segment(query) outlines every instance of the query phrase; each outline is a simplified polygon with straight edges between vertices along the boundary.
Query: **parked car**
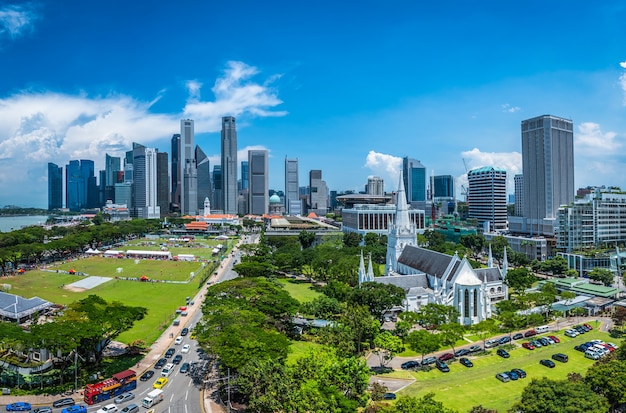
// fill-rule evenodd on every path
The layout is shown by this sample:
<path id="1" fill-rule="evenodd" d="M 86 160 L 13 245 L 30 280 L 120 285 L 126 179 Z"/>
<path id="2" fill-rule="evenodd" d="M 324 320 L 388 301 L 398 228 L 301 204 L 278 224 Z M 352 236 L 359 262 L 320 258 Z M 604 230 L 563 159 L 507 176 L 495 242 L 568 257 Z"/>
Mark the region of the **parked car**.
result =
<path id="1" fill-rule="evenodd" d="M 426 357 L 428 358 L 424 358 L 421 363 L 423 365 L 429 365 L 435 363 L 437 360 L 437 358 L 433 357 Z"/>
<path id="2" fill-rule="evenodd" d="M 548 335 L 547 337 L 546 335 L 545 340 L 547 340 L 548 344 L 550 345 L 554 345 L 555 343 L 554 339 L 553 341 Z"/>
<path id="3" fill-rule="evenodd" d="M 551 336 L 548 336 L 548 338 L 552 339 L 556 344 L 560 343 L 560 339 L 557 337 L 553 335 L 549 335 Z"/>
<path id="4" fill-rule="evenodd" d="M 57 408 L 58 407 L 62 407 L 75 405 L 75 402 L 73 398 L 62 398 L 53 402 L 53 407 Z"/>
<path id="5" fill-rule="evenodd" d="M 173 358 L 172 363 L 174 364 L 178 364 L 182 361 L 183 357 L 181 354 L 178 354 Z"/>
<path id="6" fill-rule="evenodd" d="M 31 409 L 31 404 L 27 402 L 18 401 L 7 405 L 6 407 L 6 411 L 30 411 Z"/>
<path id="7" fill-rule="evenodd" d="M 499 339 L 499 344 L 502 345 L 511 342 L 511 338 L 509 336 L 505 336 Z"/>
<path id="8" fill-rule="evenodd" d="M 517 340 L 525 338 L 524 337 L 523 333 L 517 333 L 512 336 L 513 340 Z"/>
<path id="9" fill-rule="evenodd" d="M 139 406 L 136 404 L 132 403 L 128 405 L 121 410 L 120 413 L 138 413 L 139 411 Z"/>
<path id="10" fill-rule="evenodd" d="M 498 355 L 504 358 L 509 358 L 510 356 L 510 354 L 506 351 L 503 349 L 498 349 L 497 352 Z"/>
<path id="11" fill-rule="evenodd" d="M 485 348 L 489 348 L 498 346 L 500 344 L 499 339 L 491 339 L 485 341 Z"/>
<path id="12" fill-rule="evenodd" d="M 473 345 L 468 348 L 468 349 L 471 353 L 478 352 L 484 350 L 478 345 Z"/>
<path id="13" fill-rule="evenodd" d="M 453 353 L 445 353 L 438 358 L 441 361 L 446 361 L 454 359 L 455 357 Z"/>
<path id="14" fill-rule="evenodd" d="M 473 365 L 472 361 L 467 358 L 463 357 L 459 360 L 461 364 L 469 368 L 469 367 L 473 367 Z"/>
<path id="15" fill-rule="evenodd" d="M 578 334 L 579 333 L 572 329 L 568 329 L 563 333 L 568 337 L 573 338 L 577 336 Z"/>
<path id="16" fill-rule="evenodd" d="M 576 326 L 571 327 L 580 334 L 582 334 L 586 333 L 586 331 L 582 326 L 578 325 Z"/>
<path id="17" fill-rule="evenodd" d="M 84 405 L 75 405 L 64 408 L 61 412 L 62 413 L 87 413 L 87 407 Z"/>
<path id="18" fill-rule="evenodd" d="M 581 328 L 586 332 L 590 331 L 591 329 L 587 327 L 587 326 L 583 324 L 584 325 L 580 325 L 580 329 Z"/>
<path id="19" fill-rule="evenodd" d="M 394 393 L 388 392 L 383 395 L 383 399 L 386 400 L 395 400 L 396 398 L 396 394 Z"/>
<path id="20" fill-rule="evenodd" d="M 517 368 L 515 368 L 510 371 L 516 372 L 520 379 L 521 378 L 526 378 L 526 372 L 524 370 Z"/>
<path id="21" fill-rule="evenodd" d="M 600 355 L 594 352 L 587 350 L 584 354 L 585 357 L 594 360 L 598 360 L 600 357 Z"/>
<path id="22" fill-rule="evenodd" d="M 538 340 L 542 345 L 543 346 L 548 346 L 549 344 L 549 343 L 546 338 L 542 337 L 543 338 L 539 338 Z"/>
<path id="23" fill-rule="evenodd" d="M 586 323 L 585 323 L 582 325 L 586 327 L 590 330 L 593 330 L 593 328 L 590 324 Z"/>
<path id="24" fill-rule="evenodd" d="M 180 369 L 180 373 L 184 374 L 188 372 L 190 367 L 190 364 L 186 362 L 182 364 Z M 390 370 L 392 371 L 386 371 L 384 372 L 389 372 L 393 371 L 393 369 L 387 368 L 385 369 Z"/>
<path id="25" fill-rule="evenodd" d="M 540 359 L 540 364 L 550 368 L 554 368 L 555 367 L 555 363 L 551 360 L 547 359 L 542 359 L 541 361 Z"/>
<path id="26" fill-rule="evenodd" d="M 449 372 L 450 370 L 446 363 L 442 361 L 438 360 L 436 360 L 435 364 L 437 368 L 438 369 L 442 372 Z"/>
<path id="27" fill-rule="evenodd" d="M 530 342 L 524 342 L 523 344 L 522 342 L 522 347 L 527 349 L 529 350 L 533 350 L 535 349 L 534 345 Z"/>
<path id="28" fill-rule="evenodd" d="M 531 340 L 530 342 L 532 343 L 535 348 L 539 348 L 543 346 L 538 340 Z"/>
<path id="29" fill-rule="evenodd" d="M 507 382 L 510 381 L 510 378 L 507 373 L 497 373 L 495 377 L 499 380 L 503 382 Z"/>
<path id="30" fill-rule="evenodd" d="M 181 331 L 181 336 L 186 336 L 188 334 L 189 330 L 186 326 L 185 329 L 184 327 Z"/>
<path id="31" fill-rule="evenodd" d="M 155 364 L 155 369 L 160 369 L 167 363 L 167 359 L 165 358 L 160 358 Z"/>
<path id="32" fill-rule="evenodd" d="M 411 360 L 401 364 L 401 368 L 404 369 L 409 369 L 414 368 L 419 366 L 421 364 L 417 361 L 415 360 Z"/>
<path id="33" fill-rule="evenodd" d="M 457 351 L 453 354 L 457 357 L 461 357 L 470 354 L 470 351 L 467 349 L 461 349 Z"/>
<path id="34" fill-rule="evenodd" d="M 510 371 L 508 372 L 505 373 L 512 379 L 510 380 L 518 380 L 519 378 L 519 377 L 516 372 L 512 371 Z"/>
<path id="35" fill-rule="evenodd" d="M 177 336 L 179 337 L 176 337 L 174 344 L 176 345 L 180 345 L 183 341 L 183 337 L 181 336 Z"/>
<path id="36" fill-rule="evenodd" d="M 155 372 L 152 370 L 148 370 L 140 376 L 140 381 L 147 381 L 154 376 Z"/>
<path id="37" fill-rule="evenodd" d="M 568 362 L 568 357 L 566 354 L 560 353 L 554 353 L 551 358 L 554 360 L 555 360 L 559 361 L 563 363 Z"/>
<path id="38" fill-rule="evenodd" d="M 530 329 L 532 330 L 529 330 L 524 333 L 524 337 L 528 338 L 529 337 L 535 336 L 537 334 L 535 330 L 534 329 Z"/>
<path id="39" fill-rule="evenodd" d="M 131 392 L 127 392 L 118 396 L 114 399 L 114 403 L 118 404 L 123 403 L 127 401 L 131 400 L 135 398 L 135 395 Z"/>

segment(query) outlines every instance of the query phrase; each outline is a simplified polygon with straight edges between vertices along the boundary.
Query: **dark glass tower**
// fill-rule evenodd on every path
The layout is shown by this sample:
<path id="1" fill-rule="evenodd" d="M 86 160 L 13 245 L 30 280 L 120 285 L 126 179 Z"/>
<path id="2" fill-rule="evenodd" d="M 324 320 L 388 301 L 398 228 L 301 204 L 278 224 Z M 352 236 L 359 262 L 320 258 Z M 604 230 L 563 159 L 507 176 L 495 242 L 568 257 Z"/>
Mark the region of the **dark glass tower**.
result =
<path id="1" fill-rule="evenodd" d="M 63 169 L 57 165 L 53 163 L 48 163 L 48 210 L 59 209 L 63 207 Z"/>

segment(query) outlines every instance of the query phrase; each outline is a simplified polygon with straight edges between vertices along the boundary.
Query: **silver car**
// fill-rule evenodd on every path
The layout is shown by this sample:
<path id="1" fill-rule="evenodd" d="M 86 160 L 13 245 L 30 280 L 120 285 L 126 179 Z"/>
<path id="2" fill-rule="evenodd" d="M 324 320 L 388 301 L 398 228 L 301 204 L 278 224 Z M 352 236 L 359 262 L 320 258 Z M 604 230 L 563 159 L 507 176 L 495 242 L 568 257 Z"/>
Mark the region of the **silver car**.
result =
<path id="1" fill-rule="evenodd" d="M 119 412 L 122 413 L 138 413 L 139 411 L 139 406 L 133 403 L 125 407 Z"/>
<path id="2" fill-rule="evenodd" d="M 117 404 L 123 403 L 127 401 L 131 400 L 135 398 L 135 396 L 132 392 L 128 392 L 120 395 L 115 398 L 114 401 Z"/>

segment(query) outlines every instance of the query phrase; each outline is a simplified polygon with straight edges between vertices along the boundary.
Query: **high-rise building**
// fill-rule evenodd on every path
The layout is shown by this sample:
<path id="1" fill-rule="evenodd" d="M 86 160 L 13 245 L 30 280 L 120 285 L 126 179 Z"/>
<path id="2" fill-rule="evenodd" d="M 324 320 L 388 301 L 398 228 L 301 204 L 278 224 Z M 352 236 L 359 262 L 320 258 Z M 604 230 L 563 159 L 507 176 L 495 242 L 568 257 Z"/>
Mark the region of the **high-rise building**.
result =
<path id="1" fill-rule="evenodd" d="M 181 184 L 180 179 L 180 168 L 181 161 L 180 157 L 181 151 L 180 146 L 181 134 L 173 134 L 171 141 L 171 205 L 170 209 L 173 211 L 180 211 L 181 194 L 180 189 Z"/>
<path id="2" fill-rule="evenodd" d="M 199 146 L 196 145 L 195 152 L 197 171 L 197 190 L 198 194 L 197 199 L 197 207 L 200 212 L 203 213 L 205 198 L 211 200 L 212 198 L 211 178 L 210 163 L 209 159 Z"/>
<path id="3" fill-rule="evenodd" d="M 553 236 L 555 221 L 559 207 L 573 202 L 575 193 L 574 178 L 574 162 L 573 121 L 550 115 L 545 115 L 521 121 L 523 177 L 523 203 L 525 223 L 525 233 L 532 235 L 544 235 Z"/>
<path id="4" fill-rule="evenodd" d="M 114 193 L 114 187 L 117 182 L 117 177 L 118 173 L 121 169 L 121 157 L 113 157 L 106 153 L 105 162 L 105 171 L 104 182 L 101 178 L 100 184 L 104 189 L 104 201 L 109 200 L 113 201 L 115 204 Z"/>
<path id="5" fill-rule="evenodd" d="M 241 162 L 241 185 L 239 189 L 241 190 L 245 190 L 249 188 L 249 161 L 247 160 Z"/>
<path id="6" fill-rule="evenodd" d="M 181 200 L 180 215 L 195 215 L 198 213 L 197 176 L 197 170 L 195 154 L 194 133 L 194 120 L 186 119 L 188 120 L 181 120 L 180 161 L 180 171 L 181 183 L 180 188 Z"/>
<path id="7" fill-rule="evenodd" d="M 477 219 L 478 225 L 483 226 L 486 232 L 502 230 L 507 230 L 507 204 L 506 181 L 506 171 L 492 167 L 482 167 L 468 172 L 468 195 L 469 217 Z M 489 224 L 489 228 L 484 227 L 487 221 Z"/>
<path id="8" fill-rule="evenodd" d="M 223 204 L 222 174 L 221 165 L 214 165 L 213 170 L 212 177 L 213 191 L 213 196 L 211 204 L 214 210 L 218 210 L 223 212 L 222 206 Z"/>
<path id="9" fill-rule="evenodd" d="M 384 195 L 384 181 L 381 177 L 373 176 L 368 177 L 368 182 L 366 186 L 366 194 L 371 195 L 375 195 L 380 196 Z"/>
<path id="10" fill-rule="evenodd" d="M 237 136 L 235 118 L 231 116 L 222 117 L 221 144 L 221 167 L 222 171 L 223 211 L 228 214 L 236 214 L 238 210 L 237 198 L 238 194 L 237 177 L 237 169 L 238 165 L 237 158 Z"/>
<path id="11" fill-rule="evenodd" d="M 160 209 L 157 203 L 157 150 L 154 148 L 149 148 L 133 142 L 133 158 L 134 184 L 133 188 L 134 196 L 134 216 L 141 218 L 160 218 Z"/>
<path id="12" fill-rule="evenodd" d="M 300 198 L 299 189 L 298 159 L 290 159 L 286 157 L 285 160 L 285 208 L 287 215 L 302 215 L 302 202 Z"/>
<path id="13" fill-rule="evenodd" d="M 53 163 L 48 163 L 48 210 L 59 209 L 63 207 L 63 168 Z"/>
<path id="14" fill-rule="evenodd" d="M 95 207 L 98 205 L 90 206 L 90 200 L 93 204 L 94 194 L 89 195 L 95 191 L 96 204 L 98 197 L 97 191 L 98 189 L 95 181 L 94 170 L 94 162 L 90 160 L 71 160 L 66 167 L 66 207 L 71 211 L 79 211 L 82 209 Z"/>
<path id="15" fill-rule="evenodd" d="M 514 212 L 515 216 L 522 217 L 524 213 L 523 201 L 524 201 L 523 195 L 524 193 L 523 182 L 524 182 L 522 174 L 516 174 L 514 177 Z"/>
<path id="16" fill-rule="evenodd" d="M 319 216 L 324 216 L 328 211 L 329 202 L 328 193 L 328 189 L 326 183 L 322 178 L 322 170 L 311 170 L 309 174 L 309 207 L 310 212 L 313 212 Z"/>
<path id="17" fill-rule="evenodd" d="M 454 199 L 455 195 L 454 186 L 454 177 L 451 175 L 437 175 L 432 177 L 432 184 L 433 198 L 444 199 Z"/>
<path id="18" fill-rule="evenodd" d="M 418 206 L 423 208 L 425 204 L 427 192 L 426 187 L 426 167 L 422 165 L 420 161 L 407 157 L 403 157 L 403 167 L 404 185 L 407 198 L 407 202 L 413 206 Z"/>
<path id="19" fill-rule="evenodd" d="M 170 191 L 169 187 L 168 158 L 167 152 L 156 152 L 157 164 L 156 170 L 157 176 L 157 204 L 159 207 L 160 213 L 160 217 L 165 217 L 168 213 L 170 200 L 169 202 Z"/>
<path id="20" fill-rule="evenodd" d="M 255 215 L 262 215 L 268 213 L 269 203 L 269 187 L 268 164 L 268 150 L 248 150 L 249 179 L 248 198 L 249 213 Z"/>

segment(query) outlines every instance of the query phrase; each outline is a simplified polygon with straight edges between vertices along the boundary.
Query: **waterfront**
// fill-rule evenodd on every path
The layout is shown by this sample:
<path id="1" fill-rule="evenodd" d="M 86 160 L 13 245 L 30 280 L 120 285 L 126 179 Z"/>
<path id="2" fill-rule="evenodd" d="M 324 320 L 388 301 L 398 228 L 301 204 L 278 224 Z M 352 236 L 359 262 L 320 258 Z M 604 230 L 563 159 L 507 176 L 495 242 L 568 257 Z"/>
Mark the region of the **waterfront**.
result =
<path id="1" fill-rule="evenodd" d="M 17 230 L 23 227 L 33 225 L 37 225 L 44 224 L 49 216 L 36 215 L 28 216 L 23 215 L 21 216 L 0 216 L 0 232 L 9 232 L 13 230 Z"/>

